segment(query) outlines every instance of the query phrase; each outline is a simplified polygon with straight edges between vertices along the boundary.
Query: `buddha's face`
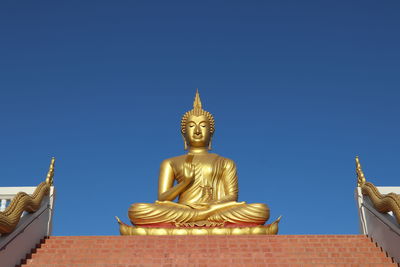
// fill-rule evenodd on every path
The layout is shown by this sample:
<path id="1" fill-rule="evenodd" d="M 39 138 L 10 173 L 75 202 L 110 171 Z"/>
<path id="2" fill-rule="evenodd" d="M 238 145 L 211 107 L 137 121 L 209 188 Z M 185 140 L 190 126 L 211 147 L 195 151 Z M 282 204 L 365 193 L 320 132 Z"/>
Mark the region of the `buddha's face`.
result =
<path id="1" fill-rule="evenodd" d="M 206 116 L 203 115 L 199 116 L 192 115 L 188 117 L 186 125 L 186 132 L 184 135 L 184 137 L 188 145 L 192 147 L 208 147 L 211 137 L 210 129 L 210 125 L 208 120 Z"/>

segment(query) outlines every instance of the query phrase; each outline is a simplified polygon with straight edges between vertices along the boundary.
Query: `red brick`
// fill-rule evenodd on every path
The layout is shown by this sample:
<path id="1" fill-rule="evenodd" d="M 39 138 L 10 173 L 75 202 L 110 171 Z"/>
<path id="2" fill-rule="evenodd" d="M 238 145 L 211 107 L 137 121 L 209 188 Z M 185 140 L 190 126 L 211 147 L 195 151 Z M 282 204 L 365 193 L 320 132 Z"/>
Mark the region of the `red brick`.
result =
<path id="1" fill-rule="evenodd" d="M 26 266 L 32 267 L 36 266 L 71 267 L 85 266 L 89 267 L 102 266 L 114 267 L 119 266 L 200 266 L 204 263 L 208 266 L 262 266 L 274 264 L 291 266 L 296 265 L 304 266 L 309 264 L 328 265 L 337 264 L 351 266 L 349 265 L 395 266 L 390 259 L 365 236 L 355 235 L 287 235 L 285 236 L 92 236 L 52 237 L 45 242 L 27 262 Z"/>

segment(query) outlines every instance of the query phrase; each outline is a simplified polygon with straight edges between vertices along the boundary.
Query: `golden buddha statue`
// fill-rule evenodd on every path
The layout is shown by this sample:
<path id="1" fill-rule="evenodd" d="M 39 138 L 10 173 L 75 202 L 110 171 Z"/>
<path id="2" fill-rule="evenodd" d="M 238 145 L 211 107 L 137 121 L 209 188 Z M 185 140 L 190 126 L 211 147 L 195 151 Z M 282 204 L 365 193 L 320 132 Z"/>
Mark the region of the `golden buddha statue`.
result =
<path id="1" fill-rule="evenodd" d="M 189 150 L 187 154 L 167 159 L 161 163 L 159 178 L 158 199 L 155 203 L 140 203 L 132 204 L 128 211 L 128 215 L 132 223 L 138 227 L 162 227 L 166 229 L 172 227 L 242 227 L 253 228 L 264 224 L 269 219 L 269 208 L 264 203 L 248 204 L 244 202 L 238 202 L 238 180 L 235 162 L 231 160 L 210 152 L 211 148 L 211 142 L 215 129 L 214 117 L 203 109 L 198 91 L 196 93 L 193 109 L 184 114 L 181 121 L 181 131 L 184 141 L 185 150 Z M 265 228 L 261 234 L 273 234 L 277 232 L 278 219 L 275 223 L 274 227 L 269 229 Z M 131 227 L 124 224 L 117 218 L 120 224 L 121 234 L 129 234 L 125 227 Z M 178 202 L 174 201 L 178 196 Z"/>

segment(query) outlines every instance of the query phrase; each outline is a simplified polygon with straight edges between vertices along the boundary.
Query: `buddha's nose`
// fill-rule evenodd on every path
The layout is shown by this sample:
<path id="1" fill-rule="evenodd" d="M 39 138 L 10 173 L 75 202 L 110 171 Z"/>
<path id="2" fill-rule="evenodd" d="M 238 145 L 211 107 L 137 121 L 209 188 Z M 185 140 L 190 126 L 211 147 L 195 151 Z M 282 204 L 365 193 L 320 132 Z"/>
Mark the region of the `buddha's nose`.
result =
<path id="1" fill-rule="evenodd" d="M 201 133 L 200 126 L 196 126 L 195 130 L 195 134 L 198 135 L 202 134 Z"/>

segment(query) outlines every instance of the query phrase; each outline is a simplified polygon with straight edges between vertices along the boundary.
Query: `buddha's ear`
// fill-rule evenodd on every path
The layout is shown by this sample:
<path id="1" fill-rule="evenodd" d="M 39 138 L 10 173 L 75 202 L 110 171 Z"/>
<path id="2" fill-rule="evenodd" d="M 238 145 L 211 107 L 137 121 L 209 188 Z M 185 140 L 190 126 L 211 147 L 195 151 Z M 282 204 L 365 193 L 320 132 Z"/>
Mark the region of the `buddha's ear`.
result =
<path id="1" fill-rule="evenodd" d="M 208 146 L 208 150 L 212 150 L 212 137 L 211 135 L 210 140 Z"/>
<path id="2" fill-rule="evenodd" d="M 182 137 L 184 142 L 184 150 L 188 150 L 187 142 L 186 141 L 185 137 L 182 133 Z"/>

